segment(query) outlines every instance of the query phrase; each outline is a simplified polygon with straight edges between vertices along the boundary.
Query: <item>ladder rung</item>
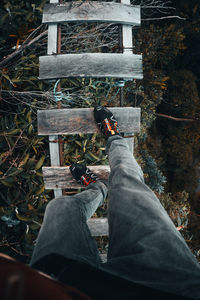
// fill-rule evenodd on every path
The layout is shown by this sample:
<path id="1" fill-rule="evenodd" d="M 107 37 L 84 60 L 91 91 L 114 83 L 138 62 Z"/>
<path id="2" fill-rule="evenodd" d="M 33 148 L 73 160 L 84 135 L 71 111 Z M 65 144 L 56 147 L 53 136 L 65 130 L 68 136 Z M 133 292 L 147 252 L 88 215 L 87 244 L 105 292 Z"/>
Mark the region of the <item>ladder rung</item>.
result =
<path id="1" fill-rule="evenodd" d="M 45 187 L 45 189 L 59 189 L 57 188 L 64 189 L 74 189 L 82 187 L 83 189 L 83 186 L 77 183 L 75 179 L 72 176 L 68 166 L 66 167 L 44 167 L 42 168 Z M 99 166 L 88 166 L 98 177 L 102 179 L 107 180 L 109 175 L 110 169 L 110 167 L 106 165 L 101 165 Z"/>
<path id="2" fill-rule="evenodd" d="M 109 2 L 87 1 L 81 3 L 77 1 L 58 4 L 46 4 L 43 11 L 43 17 L 42 22 L 47 24 L 52 23 L 81 22 L 104 22 L 124 24 L 133 26 L 140 25 L 141 21 L 140 12 L 140 7 L 138 6 L 124 5 L 120 3 Z"/>
<path id="3" fill-rule="evenodd" d="M 89 228 L 92 236 L 108 236 L 108 222 L 107 218 L 92 218 L 87 221 L 87 223 Z"/>
<path id="4" fill-rule="evenodd" d="M 39 58 L 40 63 L 39 76 L 40 79 L 52 79 L 63 78 L 76 77 L 109 78 L 128 78 L 143 79 L 142 55 L 133 54 L 129 54 L 125 55 L 124 54 L 102 53 L 85 53 L 83 54 L 66 54 L 43 56 Z"/>
<path id="5" fill-rule="evenodd" d="M 99 130 L 94 119 L 93 113 L 93 109 L 89 108 L 76 108 L 72 109 L 66 109 L 46 110 L 42 110 L 38 111 L 38 135 L 58 135 L 77 134 L 82 133 L 86 134 L 93 133 L 99 133 Z M 135 133 L 140 131 L 140 108 L 126 107 L 121 108 L 117 107 L 115 108 L 111 107 L 113 108 L 109 108 L 114 115 L 118 122 L 119 128 L 121 132 L 130 132 Z"/>

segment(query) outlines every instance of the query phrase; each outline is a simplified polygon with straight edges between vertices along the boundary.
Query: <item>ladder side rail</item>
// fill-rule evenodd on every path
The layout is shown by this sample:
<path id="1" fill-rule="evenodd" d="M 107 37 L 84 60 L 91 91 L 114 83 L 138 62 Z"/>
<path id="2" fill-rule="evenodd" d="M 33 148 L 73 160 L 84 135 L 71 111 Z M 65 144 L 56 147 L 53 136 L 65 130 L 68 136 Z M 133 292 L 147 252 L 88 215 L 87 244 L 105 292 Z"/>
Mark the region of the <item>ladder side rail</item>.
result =
<path id="1" fill-rule="evenodd" d="M 128 25 L 122 25 L 122 39 L 123 53 L 124 55 L 128 55 L 133 54 L 133 41 L 132 30 L 132 26 Z M 134 150 L 134 138 L 132 137 L 130 138 L 128 138 L 127 141 L 130 149 L 133 154 Z M 130 0 L 121 0 L 122 5 L 123 4 L 130 5 Z M 139 23 L 141 23 L 141 19 L 140 10 L 138 11 L 139 17 Z M 132 133 L 128 133 L 128 132 L 123 135 L 125 136 L 130 136 L 134 134 Z M 128 78 L 123 78 L 126 79 Z"/>
<path id="2" fill-rule="evenodd" d="M 52 24 L 48 25 L 48 41 L 47 54 L 50 55 L 57 53 L 57 42 L 58 32 L 58 28 L 57 24 Z M 58 140 L 58 135 L 51 135 L 53 136 L 49 136 L 49 144 L 50 156 L 51 166 L 60 166 L 59 146 L 59 143 L 52 143 L 52 140 Z M 54 189 L 54 197 L 56 198 L 62 196 L 62 189 Z M 50 0 L 50 3 L 59 3 L 59 0 Z"/>

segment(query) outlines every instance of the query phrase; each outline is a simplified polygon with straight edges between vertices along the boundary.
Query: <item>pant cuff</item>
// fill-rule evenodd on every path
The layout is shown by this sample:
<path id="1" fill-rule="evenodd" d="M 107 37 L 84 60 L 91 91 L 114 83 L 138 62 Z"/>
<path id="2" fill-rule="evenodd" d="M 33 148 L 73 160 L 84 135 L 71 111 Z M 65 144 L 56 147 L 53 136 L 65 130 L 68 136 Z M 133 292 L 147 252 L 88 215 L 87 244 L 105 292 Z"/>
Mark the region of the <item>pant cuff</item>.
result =
<path id="1" fill-rule="evenodd" d="M 107 141 L 106 148 L 106 154 L 108 154 L 110 146 L 111 146 L 112 141 L 119 139 L 123 139 L 123 137 L 119 135 L 113 135 L 115 136 L 110 136 Z"/>

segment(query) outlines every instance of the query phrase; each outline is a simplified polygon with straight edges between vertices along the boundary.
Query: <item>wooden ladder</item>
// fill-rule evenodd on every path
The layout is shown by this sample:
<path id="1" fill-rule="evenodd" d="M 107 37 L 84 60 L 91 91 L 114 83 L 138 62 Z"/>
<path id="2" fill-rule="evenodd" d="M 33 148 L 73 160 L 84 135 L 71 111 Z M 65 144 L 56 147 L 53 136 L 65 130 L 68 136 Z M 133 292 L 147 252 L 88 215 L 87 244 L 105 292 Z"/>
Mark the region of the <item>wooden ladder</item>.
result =
<path id="1" fill-rule="evenodd" d="M 86 1 L 82 2 L 78 1 L 59 4 L 59 0 L 50 0 L 50 4 L 45 6 L 43 16 L 43 23 L 48 24 L 48 55 L 40 57 L 40 64 L 39 79 L 52 79 L 72 77 L 104 77 L 138 79 L 142 79 L 142 56 L 133 54 L 132 51 L 133 46 L 132 41 L 132 26 L 139 26 L 141 21 L 140 16 L 140 7 L 130 5 L 130 0 L 122 0 L 121 3 L 108 2 Z M 71 135 L 80 133 L 87 134 L 100 132 L 93 118 L 93 109 L 89 108 L 79 108 L 75 109 L 64 109 L 44 110 L 38 111 L 38 134 L 49 136 L 49 142 L 51 163 L 51 167 L 43 167 L 43 172 L 45 187 L 47 189 L 54 189 L 54 193 L 55 197 L 62 196 L 62 189 L 79 188 L 80 186 L 72 177 L 68 167 L 60 166 L 59 144 L 53 141 L 58 141 L 59 135 Z M 85 21 L 90 22 L 100 22 L 117 23 L 122 24 L 122 42 L 124 50 L 122 54 L 91 53 L 77 54 L 62 54 L 56 55 L 57 49 L 58 24 L 60 23 Z M 140 132 L 140 108 L 126 107 L 109 108 L 113 113 L 118 121 L 120 130 L 125 136 Z M 99 236 L 108 235 L 108 224 L 106 218 L 91 218 L 88 222 L 89 227 L 93 236 Z M 89 166 L 100 178 L 107 179 L 110 171 L 109 166 Z M 133 138 L 127 138 L 131 149 L 133 150 Z"/>

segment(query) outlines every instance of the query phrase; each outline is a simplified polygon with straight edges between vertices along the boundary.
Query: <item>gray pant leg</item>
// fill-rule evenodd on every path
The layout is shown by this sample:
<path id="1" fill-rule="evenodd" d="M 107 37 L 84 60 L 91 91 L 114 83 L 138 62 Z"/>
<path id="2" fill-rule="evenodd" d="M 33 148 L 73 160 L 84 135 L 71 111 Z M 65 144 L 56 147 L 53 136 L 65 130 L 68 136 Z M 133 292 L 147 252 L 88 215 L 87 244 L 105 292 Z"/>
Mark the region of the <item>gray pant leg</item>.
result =
<path id="1" fill-rule="evenodd" d="M 107 195 L 107 188 L 105 184 L 99 181 L 98 182 L 90 184 L 86 190 L 74 196 L 65 196 L 54 199 L 47 205 L 42 226 L 38 236 L 35 248 L 30 263 L 32 265 L 41 258 L 51 253 L 59 254 L 67 258 L 73 259 L 96 266 L 102 262 L 98 254 L 96 243 L 92 237 L 86 222 L 94 213 L 98 207 L 102 204 Z"/>
<path id="2" fill-rule="evenodd" d="M 176 228 L 158 199 L 148 186 L 144 184 L 143 174 L 141 169 L 132 155 L 129 150 L 126 140 L 119 136 L 109 138 L 107 146 L 111 171 L 109 182 L 109 242 L 108 263 L 104 266 L 108 271 L 134 282 L 165 291 L 195 298 L 200 298 L 200 268 L 199 264 L 188 247 L 181 235 Z"/>

